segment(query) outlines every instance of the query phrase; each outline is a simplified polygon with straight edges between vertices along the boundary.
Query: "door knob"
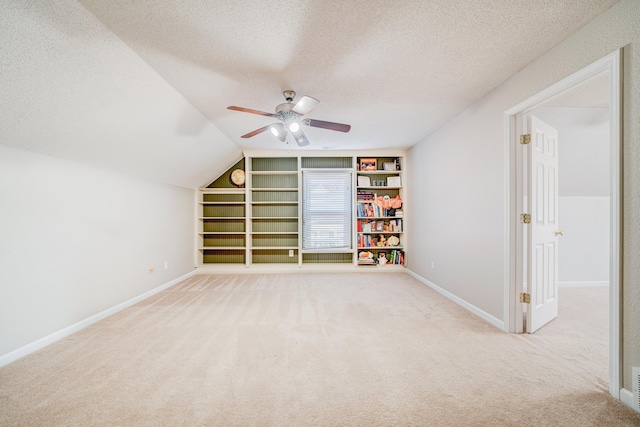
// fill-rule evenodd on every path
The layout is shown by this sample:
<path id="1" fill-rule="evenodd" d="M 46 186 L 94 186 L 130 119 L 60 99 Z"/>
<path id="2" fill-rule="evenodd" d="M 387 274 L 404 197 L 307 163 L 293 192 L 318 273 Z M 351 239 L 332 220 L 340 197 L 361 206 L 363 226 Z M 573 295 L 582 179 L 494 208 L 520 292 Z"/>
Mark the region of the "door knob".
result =
<path id="1" fill-rule="evenodd" d="M 555 232 L 555 236 L 563 236 L 564 234 L 564 232 L 560 230 L 556 230 Z"/>

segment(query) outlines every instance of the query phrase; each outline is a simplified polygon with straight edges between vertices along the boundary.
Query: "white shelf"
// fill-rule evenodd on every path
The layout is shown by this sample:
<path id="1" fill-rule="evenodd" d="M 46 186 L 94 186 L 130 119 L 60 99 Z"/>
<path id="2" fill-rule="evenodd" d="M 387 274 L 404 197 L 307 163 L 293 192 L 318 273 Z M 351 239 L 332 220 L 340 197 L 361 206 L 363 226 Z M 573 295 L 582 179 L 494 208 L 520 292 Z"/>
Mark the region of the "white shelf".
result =
<path id="1" fill-rule="evenodd" d="M 395 217 L 388 216 L 370 217 L 364 217 L 358 216 L 357 219 L 375 219 L 388 220 L 399 219 L 403 219 L 403 217 L 401 215 L 400 217 L 394 216 Z"/>
<path id="2" fill-rule="evenodd" d="M 203 194 L 245 194 L 246 190 L 246 188 L 200 188 L 199 191 Z"/>
<path id="3" fill-rule="evenodd" d="M 252 232 L 249 234 L 256 235 L 296 235 L 299 233 L 297 232 Z"/>
<path id="4" fill-rule="evenodd" d="M 233 246 L 215 246 L 213 247 L 201 247 L 198 249 L 203 250 L 235 250 L 242 251 L 246 250 L 246 247 L 242 246 L 243 247 Z"/>
<path id="5" fill-rule="evenodd" d="M 299 248 L 296 246 L 254 246 L 250 248 L 253 250 L 296 250 Z"/>
<path id="6" fill-rule="evenodd" d="M 245 231 L 231 232 L 225 232 L 227 231 L 221 232 L 212 232 L 204 231 L 197 234 L 202 235 L 243 235 L 247 233 Z"/>
<path id="7" fill-rule="evenodd" d="M 297 221 L 298 217 L 297 216 L 293 217 L 289 217 L 279 216 L 277 217 L 251 217 L 252 220 L 261 220 L 280 219 L 296 219 Z"/>
<path id="8" fill-rule="evenodd" d="M 392 232 L 394 231 L 377 231 L 379 232 L 374 231 L 368 232 L 370 231 L 364 232 L 360 231 L 356 233 L 359 235 L 379 235 L 384 234 L 397 235 L 401 235 L 405 233 L 401 231 Z"/>
<path id="9" fill-rule="evenodd" d="M 358 246 L 358 250 L 365 249 L 384 250 L 403 250 L 403 247 L 401 246 L 393 246 L 395 247 L 389 246 L 369 246 L 371 247 L 363 246 Z"/>
<path id="10" fill-rule="evenodd" d="M 373 190 L 382 189 L 399 190 L 404 187 L 398 186 L 358 186 L 357 189 L 360 190 Z M 368 201 L 363 201 L 366 202 L 370 202 Z M 357 201 L 360 202 L 362 201 Z"/>
<path id="11" fill-rule="evenodd" d="M 299 171 L 295 170 L 297 171 L 251 171 L 252 176 L 253 175 L 297 175 Z"/>
<path id="12" fill-rule="evenodd" d="M 283 188 L 267 188 L 261 187 L 259 188 L 252 188 L 251 191 L 270 191 L 274 192 L 293 191 L 298 191 L 298 188 L 285 187 Z"/>
<path id="13" fill-rule="evenodd" d="M 257 202 L 251 202 L 251 204 L 256 205 L 297 205 L 300 203 L 296 201 L 259 201 Z"/>
<path id="14" fill-rule="evenodd" d="M 243 220 L 246 218 L 244 217 L 199 217 L 200 220 Z"/>
<path id="15" fill-rule="evenodd" d="M 243 201 L 226 202 L 208 201 L 201 201 L 200 204 L 205 205 L 243 205 L 247 202 Z"/>

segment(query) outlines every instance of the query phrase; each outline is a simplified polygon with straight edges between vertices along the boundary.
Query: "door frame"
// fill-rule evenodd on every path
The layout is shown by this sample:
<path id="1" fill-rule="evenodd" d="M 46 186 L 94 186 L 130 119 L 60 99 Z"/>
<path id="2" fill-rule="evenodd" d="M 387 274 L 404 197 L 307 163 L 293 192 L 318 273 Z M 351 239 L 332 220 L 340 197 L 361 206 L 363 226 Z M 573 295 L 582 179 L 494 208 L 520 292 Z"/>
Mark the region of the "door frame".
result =
<path id="1" fill-rule="evenodd" d="M 505 330 L 510 333 L 522 333 L 522 305 L 519 301 L 519 295 L 522 291 L 523 263 L 523 227 L 519 226 L 519 216 L 523 211 L 522 168 L 517 166 L 522 162 L 522 153 L 517 132 L 516 117 L 520 114 L 526 113 L 570 90 L 606 73 L 609 75 L 610 165 L 610 246 L 609 299 L 609 392 L 615 399 L 620 399 L 621 375 L 621 285 L 621 241 L 622 231 L 621 227 L 622 203 L 621 183 L 622 163 L 621 153 L 622 139 L 622 50 L 619 49 L 512 107 L 504 112 L 505 176 L 505 234 L 504 251 L 505 261 L 504 284 L 504 308 Z"/>

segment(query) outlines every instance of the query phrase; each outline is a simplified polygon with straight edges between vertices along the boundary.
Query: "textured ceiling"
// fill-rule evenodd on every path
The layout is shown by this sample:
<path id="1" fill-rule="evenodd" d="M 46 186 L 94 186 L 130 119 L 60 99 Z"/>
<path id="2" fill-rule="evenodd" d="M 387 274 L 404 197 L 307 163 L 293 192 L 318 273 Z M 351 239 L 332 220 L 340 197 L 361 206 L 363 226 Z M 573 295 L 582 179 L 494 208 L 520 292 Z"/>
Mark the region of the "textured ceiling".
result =
<path id="1" fill-rule="evenodd" d="M 164 1 L 111 2 L 102 0 L 79 0 L 238 145 L 254 148 L 282 148 L 282 144 L 268 133 L 243 141 L 238 136 L 269 123 L 273 119 L 224 110 L 229 104 L 272 112 L 275 105 L 285 101 L 280 93 L 287 88 L 317 98 L 322 102 L 308 117 L 352 124 L 350 135 L 315 129 L 307 130 L 314 147 L 333 146 L 348 149 L 411 146 L 613 4 L 612 0 L 419 0 L 390 2 L 386 0 L 346 1 L 288 1 L 276 0 L 195 2 L 191 1 Z"/>
<path id="2" fill-rule="evenodd" d="M 612 0 L 436 0 L 298 1 L 264 0 L 228 1 L 160 0 L 114 1 L 96 0 L 25 2 L 16 0 L 0 3 L 0 35 L 3 46 L 10 40 L 14 45 L 0 51 L 0 71 L 20 84 L 0 82 L 5 112 L 11 119 L 39 118 L 45 125 L 38 131 L 29 126 L 0 126 L 4 144 L 129 170 L 138 164 L 149 178 L 190 186 L 207 174 L 205 167 L 224 155 L 227 166 L 242 149 L 282 149 L 287 147 L 267 133 L 243 140 L 241 135 L 272 122 L 271 118 L 226 110 L 230 104 L 270 112 L 283 100 L 282 91 L 288 88 L 322 101 L 308 116 L 315 119 L 352 124 L 350 134 L 305 127 L 313 150 L 325 147 L 353 150 L 412 146 L 616 2 Z M 59 135 L 45 143 L 43 133 Z M 68 122 L 76 117 L 82 124 Z"/>

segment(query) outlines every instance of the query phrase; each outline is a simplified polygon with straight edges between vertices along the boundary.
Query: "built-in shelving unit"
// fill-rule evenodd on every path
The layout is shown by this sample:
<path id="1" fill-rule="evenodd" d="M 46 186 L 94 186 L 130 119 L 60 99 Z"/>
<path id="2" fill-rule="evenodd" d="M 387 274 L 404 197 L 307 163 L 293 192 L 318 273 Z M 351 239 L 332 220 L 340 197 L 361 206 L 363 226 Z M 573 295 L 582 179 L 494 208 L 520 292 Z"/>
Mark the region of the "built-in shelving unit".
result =
<path id="1" fill-rule="evenodd" d="M 358 251 L 357 264 L 366 266 L 377 265 L 404 265 L 404 248 L 403 244 L 405 240 L 404 226 L 402 157 L 358 157 L 356 161 L 357 177 L 357 188 L 355 200 L 356 216 L 356 243 Z"/>
<path id="2" fill-rule="evenodd" d="M 208 186 L 198 190 L 198 206 L 196 250 L 197 254 L 196 266 L 214 265 L 245 266 L 275 264 L 299 265 L 312 264 L 378 265 L 379 254 L 384 253 L 389 263 L 403 264 L 405 235 L 402 209 L 385 208 L 384 199 L 403 204 L 402 157 L 381 157 L 369 158 L 348 156 L 338 157 L 284 157 L 247 157 L 240 160 Z M 302 173 L 310 169 L 340 169 L 353 171 L 355 189 L 353 199 L 353 248 L 345 250 L 302 250 Z M 238 186 L 231 181 L 231 173 L 238 169 L 244 172 L 246 182 Z M 361 252 L 370 252 L 373 263 L 358 259 Z M 374 160 L 375 167 L 360 167 L 367 159 Z M 396 244 L 392 246 L 377 246 L 390 242 Z"/>
<path id="3" fill-rule="evenodd" d="M 246 214 L 246 189 L 232 184 L 229 178 L 231 171 L 244 168 L 244 162 L 241 160 L 224 175 L 205 188 L 200 189 L 198 245 L 197 249 L 200 264 L 245 264 L 247 259 Z"/>
<path id="4" fill-rule="evenodd" d="M 299 262 L 299 199 L 298 180 L 299 160 L 295 157 L 272 158 L 250 158 L 250 206 L 250 234 L 251 262 L 255 264 L 272 264 L 276 263 L 293 264 Z"/>

